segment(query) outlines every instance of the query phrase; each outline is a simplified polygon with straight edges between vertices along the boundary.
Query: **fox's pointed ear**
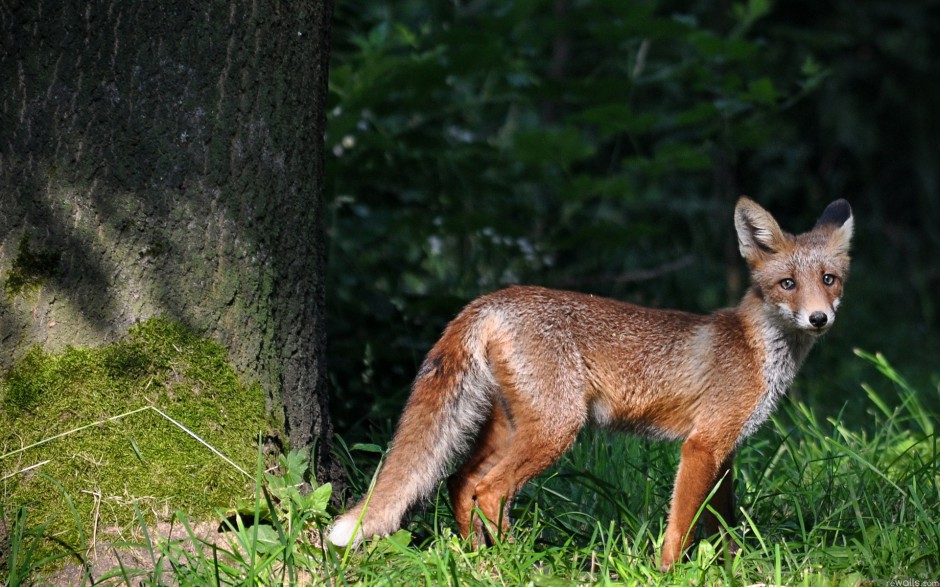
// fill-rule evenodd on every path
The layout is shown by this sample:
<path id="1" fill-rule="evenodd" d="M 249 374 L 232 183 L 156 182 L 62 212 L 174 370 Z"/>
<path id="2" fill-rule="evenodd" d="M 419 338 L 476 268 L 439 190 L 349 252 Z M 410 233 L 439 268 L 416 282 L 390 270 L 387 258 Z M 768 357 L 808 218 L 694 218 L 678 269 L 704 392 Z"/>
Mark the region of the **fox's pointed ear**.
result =
<path id="1" fill-rule="evenodd" d="M 839 199 L 829 204 L 818 219 L 815 227 L 819 227 L 825 225 L 834 225 L 834 227 L 840 227 L 844 226 L 846 222 L 852 222 L 852 212 L 851 207 L 845 199 Z"/>
<path id="2" fill-rule="evenodd" d="M 814 229 L 831 229 L 830 244 L 841 252 L 848 252 L 854 228 L 854 220 L 851 207 L 845 199 L 839 199 L 829 204 L 818 219 Z"/>
<path id="3" fill-rule="evenodd" d="M 773 254 L 781 250 L 788 242 L 788 238 L 771 215 L 754 201 L 742 196 L 735 207 L 734 220 L 741 254 L 750 264 L 763 256 Z"/>

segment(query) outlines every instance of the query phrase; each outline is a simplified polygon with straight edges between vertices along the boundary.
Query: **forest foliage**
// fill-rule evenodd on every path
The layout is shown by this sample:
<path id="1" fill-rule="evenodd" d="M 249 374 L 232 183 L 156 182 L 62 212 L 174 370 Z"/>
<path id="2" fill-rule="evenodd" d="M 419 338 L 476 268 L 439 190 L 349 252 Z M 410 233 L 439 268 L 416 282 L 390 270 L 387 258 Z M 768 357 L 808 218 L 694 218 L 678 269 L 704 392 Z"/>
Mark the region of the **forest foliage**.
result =
<path id="1" fill-rule="evenodd" d="M 881 1 L 693 3 L 554 0 L 468 3 L 346 2 L 336 5 L 327 143 L 330 178 L 329 359 L 338 431 L 357 436 L 369 421 L 385 429 L 394 421 L 420 360 L 450 318 L 473 296 L 514 283 L 531 283 L 608 295 L 645 304 L 704 312 L 736 302 L 748 279 L 734 241 L 731 213 L 736 198 L 745 193 L 763 203 L 792 233 L 805 231 L 828 202 L 844 196 L 853 204 L 857 223 L 852 274 L 837 327 L 815 351 L 793 393 L 833 411 L 852 399 L 861 367 L 851 354 L 854 347 L 883 351 L 928 389 L 936 389 L 940 268 L 940 199 L 937 104 L 940 99 L 940 78 L 933 74 L 940 20 L 930 3 Z"/>

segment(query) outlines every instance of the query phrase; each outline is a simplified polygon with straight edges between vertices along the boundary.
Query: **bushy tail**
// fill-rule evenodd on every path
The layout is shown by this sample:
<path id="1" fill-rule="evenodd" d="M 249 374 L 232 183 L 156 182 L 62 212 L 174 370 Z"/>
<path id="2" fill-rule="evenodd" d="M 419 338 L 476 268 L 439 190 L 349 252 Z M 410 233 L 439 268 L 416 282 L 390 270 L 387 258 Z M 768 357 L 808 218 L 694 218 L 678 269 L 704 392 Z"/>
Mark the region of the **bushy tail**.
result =
<path id="1" fill-rule="evenodd" d="M 329 541 L 337 546 L 358 545 L 365 537 L 390 534 L 400 528 L 402 519 L 409 508 L 432 492 L 445 473 L 448 466 L 482 424 L 490 409 L 490 376 L 482 360 L 484 344 L 472 331 L 474 313 L 468 310 L 452 322 L 426 358 L 415 380 L 412 391 L 394 436 L 390 451 L 376 481 L 374 491 L 336 520 L 329 534 Z"/>

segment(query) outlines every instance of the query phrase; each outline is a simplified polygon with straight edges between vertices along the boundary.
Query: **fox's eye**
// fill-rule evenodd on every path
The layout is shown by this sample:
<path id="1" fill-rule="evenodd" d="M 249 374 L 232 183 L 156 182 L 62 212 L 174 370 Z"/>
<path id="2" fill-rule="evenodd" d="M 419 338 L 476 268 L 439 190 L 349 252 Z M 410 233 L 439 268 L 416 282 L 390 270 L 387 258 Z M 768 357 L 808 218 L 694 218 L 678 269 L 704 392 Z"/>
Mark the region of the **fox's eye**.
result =
<path id="1" fill-rule="evenodd" d="M 793 279 L 789 278 L 785 278 L 778 283 L 785 290 L 791 290 L 796 287 L 796 283 Z"/>
<path id="2" fill-rule="evenodd" d="M 836 280 L 836 276 L 828 273 L 823 275 L 822 280 L 825 286 L 830 286 L 834 284 Z"/>

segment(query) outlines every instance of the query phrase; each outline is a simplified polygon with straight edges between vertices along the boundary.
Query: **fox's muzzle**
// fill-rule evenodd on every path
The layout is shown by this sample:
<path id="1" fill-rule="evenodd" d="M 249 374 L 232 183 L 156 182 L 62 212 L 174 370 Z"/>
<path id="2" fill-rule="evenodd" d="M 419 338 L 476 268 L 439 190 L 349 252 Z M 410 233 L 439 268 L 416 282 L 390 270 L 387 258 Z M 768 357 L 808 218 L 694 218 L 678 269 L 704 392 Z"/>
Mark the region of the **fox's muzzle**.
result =
<path id="1" fill-rule="evenodd" d="M 821 311 L 817 311 L 812 313 L 809 317 L 809 321 L 812 326 L 818 329 L 826 326 L 828 322 L 828 317 L 826 313 Z"/>

